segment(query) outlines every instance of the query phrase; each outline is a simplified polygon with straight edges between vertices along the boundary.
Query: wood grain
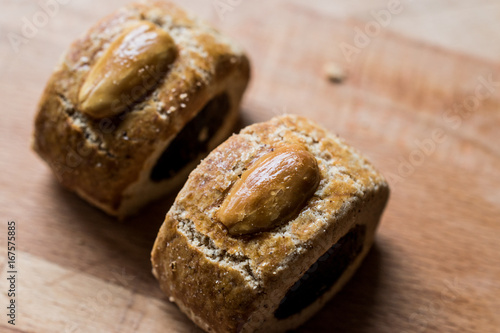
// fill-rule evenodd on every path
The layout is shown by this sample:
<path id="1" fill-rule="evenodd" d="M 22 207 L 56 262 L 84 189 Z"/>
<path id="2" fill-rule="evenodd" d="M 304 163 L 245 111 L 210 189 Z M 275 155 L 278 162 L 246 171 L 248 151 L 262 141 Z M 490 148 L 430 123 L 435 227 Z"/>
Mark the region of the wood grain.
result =
<path id="1" fill-rule="evenodd" d="M 284 112 L 306 115 L 338 134 L 367 155 L 389 179 L 393 191 L 373 249 L 348 286 L 298 332 L 500 332 L 500 220 L 500 89 L 498 16 L 500 5 L 495 1 L 463 2 L 433 1 L 403 2 L 404 10 L 391 18 L 391 23 L 376 33 L 351 61 L 346 60 L 339 47 L 342 42 L 354 45 L 355 31 L 373 20 L 370 11 L 386 9 L 388 1 L 291 1 L 277 0 L 257 3 L 244 0 L 221 18 L 210 1 L 192 0 L 181 3 L 239 41 L 247 49 L 253 65 L 253 78 L 241 110 L 244 124 L 266 120 Z M 24 17 L 30 18 L 42 9 L 36 1 L 5 1 L 1 1 L 0 94 L 3 118 L 0 124 L 0 213 L 5 231 L 7 219 L 18 222 L 18 314 L 16 327 L 7 324 L 4 314 L 0 323 L 1 332 L 200 332 L 181 312 L 164 298 L 150 272 L 149 254 L 154 238 L 173 196 L 149 207 L 142 215 L 120 224 L 60 187 L 46 166 L 30 150 L 32 123 L 37 102 L 49 74 L 67 45 L 99 18 L 124 3 L 118 0 L 105 2 L 74 0 L 63 6 L 15 53 L 6 36 L 10 32 L 19 32 Z M 348 78 L 340 85 L 326 81 L 322 67 L 332 61 L 345 68 Z M 6 236 L 1 236 L 0 306 L 6 305 Z M 483 81 L 494 81 L 486 87 Z"/>

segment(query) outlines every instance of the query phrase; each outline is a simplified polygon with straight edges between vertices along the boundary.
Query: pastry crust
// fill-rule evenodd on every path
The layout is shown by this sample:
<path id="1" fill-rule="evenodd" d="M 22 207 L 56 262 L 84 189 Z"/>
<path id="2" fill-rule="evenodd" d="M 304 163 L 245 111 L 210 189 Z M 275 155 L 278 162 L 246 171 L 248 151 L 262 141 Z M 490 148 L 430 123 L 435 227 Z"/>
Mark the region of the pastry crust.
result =
<path id="1" fill-rule="evenodd" d="M 145 204 L 179 186 L 202 157 L 231 134 L 236 123 L 240 100 L 249 80 L 249 61 L 241 49 L 219 33 L 196 18 L 189 15 L 171 3 L 160 1 L 150 1 L 126 6 L 100 21 L 83 36 L 74 42 L 61 60 L 48 82 L 39 104 L 39 110 L 35 120 L 34 149 L 50 166 L 63 185 L 79 194 L 83 198 L 112 215 L 123 217 L 135 212 Z M 153 90 L 127 110 L 116 116 L 102 119 L 94 119 L 79 110 L 78 93 L 92 66 L 112 42 L 128 26 L 142 20 L 147 20 L 168 32 L 176 44 L 178 54 L 165 76 Z M 217 130 L 208 143 L 206 149 L 172 177 L 161 181 L 153 181 L 150 174 L 161 155 L 180 131 L 216 96 L 225 96 L 228 110 Z M 130 98 L 125 94 L 124 99 Z"/>
<path id="2" fill-rule="evenodd" d="M 297 116 L 285 115 L 266 122 L 249 126 L 231 137 L 209 154 L 191 174 L 167 215 L 156 240 L 152 253 L 153 272 L 165 293 L 198 325 L 209 332 L 260 332 L 283 331 L 298 326 L 315 313 L 348 280 L 367 253 L 373 241 L 374 234 L 389 194 L 388 184 L 382 175 L 352 147 L 307 119 Z M 228 192 L 244 171 L 259 157 L 284 144 L 301 144 L 317 159 L 321 175 L 320 183 L 312 198 L 294 219 L 271 230 L 248 236 L 231 236 L 216 217 L 221 204 Z M 336 282 L 311 305 L 292 315 L 279 319 L 273 315 L 288 291 L 314 263 L 345 235 L 356 226 L 362 226 L 364 234 L 359 252 L 353 253 L 353 259 Z"/>

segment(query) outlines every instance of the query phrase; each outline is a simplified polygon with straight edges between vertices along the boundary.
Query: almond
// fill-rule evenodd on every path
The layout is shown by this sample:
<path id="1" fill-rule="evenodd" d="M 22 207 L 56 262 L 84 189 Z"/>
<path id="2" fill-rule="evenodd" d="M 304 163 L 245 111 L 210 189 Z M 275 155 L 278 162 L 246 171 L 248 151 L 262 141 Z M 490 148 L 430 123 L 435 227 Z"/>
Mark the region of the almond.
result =
<path id="1" fill-rule="evenodd" d="M 320 179 L 320 172 L 316 159 L 304 146 L 296 144 L 290 144 L 278 148 L 255 161 L 248 170 L 243 173 L 241 177 L 233 186 L 224 200 L 217 214 L 218 220 L 224 224 L 231 235 L 243 235 L 268 230 L 281 224 L 294 217 L 301 210 L 317 189 Z"/>
<path id="2" fill-rule="evenodd" d="M 148 21 L 141 21 L 127 28 L 110 44 L 108 48 L 92 67 L 79 92 L 78 100 L 81 111 L 95 118 L 101 118 L 113 116 L 119 114 L 128 106 L 137 101 L 157 85 L 161 78 L 165 76 L 169 66 L 175 59 L 177 54 L 175 43 L 167 32 Z"/>

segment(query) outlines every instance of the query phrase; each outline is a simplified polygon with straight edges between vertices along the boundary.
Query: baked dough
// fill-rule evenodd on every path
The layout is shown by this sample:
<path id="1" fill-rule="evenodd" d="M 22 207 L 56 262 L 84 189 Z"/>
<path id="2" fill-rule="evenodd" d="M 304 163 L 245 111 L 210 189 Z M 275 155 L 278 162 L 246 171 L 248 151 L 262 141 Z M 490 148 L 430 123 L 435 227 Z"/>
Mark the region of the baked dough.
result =
<path id="1" fill-rule="evenodd" d="M 266 122 L 249 126 L 227 140 L 208 155 L 192 173 L 169 211 L 156 239 L 152 253 L 153 272 L 170 301 L 175 302 L 195 323 L 208 332 L 280 332 L 295 328 L 313 315 L 344 285 L 359 265 L 372 245 L 376 228 L 389 196 L 388 184 L 382 175 L 357 151 L 313 122 L 299 116 L 285 115 Z M 217 218 L 221 203 L 245 170 L 262 156 L 285 144 L 303 145 L 316 158 L 320 171 L 320 181 L 316 191 L 299 213 L 289 221 L 270 230 L 243 236 L 232 236 Z"/>
<path id="2" fill-rule="evenodd" d="M 149 202 L 180 186 L 199 160 L 231 134 L 237 121 L 240 100 L 249 80 L 249 62 L 242 50 L 228 39 L 196 18 L 189 15 L 171 3 L 150 1 L 126 6 L 100 21 L 83 36 L 74 42 L 59 63 L 49 80 L 39 104 L 39 110 L 35 120 L 34 149 L 49 165 L 62 184 L 99 208 L 112 215 L 123 217 L 133 213 Z M 111 43 L 128 27 L 135 23 L 149 21 L 167 32 L 174 41 L 177 52 L 176 58 L 158 84 L 143 97 L 136 101 L 126 110 L 115 116 L 96 119 L 81 111 L 78 102 L 78 94 L 92 67 L 105 52 Z"/>

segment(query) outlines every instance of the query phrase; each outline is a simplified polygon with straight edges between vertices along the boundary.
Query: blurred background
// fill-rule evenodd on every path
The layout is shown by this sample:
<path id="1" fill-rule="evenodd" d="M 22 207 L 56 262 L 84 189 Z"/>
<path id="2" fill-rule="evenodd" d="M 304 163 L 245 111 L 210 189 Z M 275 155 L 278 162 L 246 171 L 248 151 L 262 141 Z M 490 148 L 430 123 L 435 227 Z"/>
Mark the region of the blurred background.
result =
<path id="1" fill-rule="evenodd" d="M 375 245 L 358 272 L 341 293 L 297 332 L 500 332 L 500 242 L 500 66 L 500 5 L 499 1 L 397 0 L 311 1 L 188 0 L 175 2 L 210 23 L 245 47 L 252 64 L 252 79 L 241 108 L 243 126 L 285 113 L 301 114 L 318 122 L 363 152 L 388 179 L 393 193 L 382 221 Z M 0 0 L 0 99 L 2 108 L 0 126 L 0 215 L 5 231 L 1 233 L 0 306 L 8 304 L 5 264 L 7 221 L 15 220 L 18 228 L 18 309 L 16 326 L 9 325 L 4 315 L 0 323 L 1 332 L 199 332 L 179 310 L 165 299 L 150 272 L 149 254 L 155 235 L 174 196 L 150 206 L 144 213 L 120 224 L 59 186 L 47 166 L 30 150 L 35 110 L 47 79 L 67 46 L 100 19 L 128 1 L 62 0 L 22 1 Z"/>

